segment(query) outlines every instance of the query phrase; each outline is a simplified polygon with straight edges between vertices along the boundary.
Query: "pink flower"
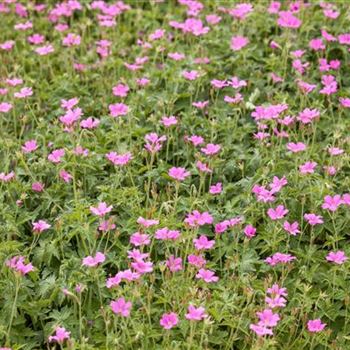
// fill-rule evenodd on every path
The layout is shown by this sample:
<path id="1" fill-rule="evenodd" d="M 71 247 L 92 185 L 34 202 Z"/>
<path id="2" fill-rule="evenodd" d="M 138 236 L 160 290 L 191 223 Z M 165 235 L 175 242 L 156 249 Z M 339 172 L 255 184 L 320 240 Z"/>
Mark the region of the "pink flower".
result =
<path id="1" fill-rule="evenodd" d="M 43 220 L 39 220 L 38 222 L 33 222 L 33 231 L 36 233 L 40 233 L 47 230 L 51 227 L 51 225 L 47 223 L 47 222 Z"/>
<path id="2" fill-rule="evenodd" d="M 307 323 L 307 327 L 309 332 L 315 333 L 320 332 L 325 328 L 326 324 L 323 324 L 320 319 L 316 319 L 314 320 L 309 320 Z"/>
<path id="3" fill-rule="evenodd" d="M 209 103 L 209 101 L 196 101 L 198 102 L 193 102 L 192 105 L 197 108 L 200 109 L 204 109 Z"/>
<path id="4" fill-rule="evenodd" d="M 288 221 L 285 221 L 283 225 L 283 228 L 290 234 L 294 236 L 300 233 L 299 226 L 298 222 L 289 223 Z"/>
<path id="5" fill-rule="evenodd" d="M 132 305 L 132 304 L 129 300 L 128 302 L 122 297 L 114 301 L 111 301 L 110 306 L 113 312 L 118 315 L 118 314 L 124 317 L 128 317 L 130 316 L 130 312 Z"/>
<path id="6" fill-rule="evenodd" d="M 340 205 L 343 204 L 343 201 L 340 195 L 336 195 L 334 196 L 327 195 L 324 199 L 324 203 L 322 204 L 322 208 L 325 209 L 327 209 L 333 212 L 337 210 Z"/>
<path id="7" fill-rule="evenodd" d="M 34 51 L 38 54 L 42 56 L 54 52 L 54 48 L 53 46 L 49 44 L 49 45 L 44 46 L 36 48 Z"/>
<path id="8" fill-rule="evenodd" d="M 61 171 L 60 169 L 59 176 L 64 182 L 69 183 L 73 178 L 73 176 L 66 171 L 62 169 Z"/>
<path id="9" fill-rule="evenodd" d="M 153 271 L 153 263 L 151 262 L 147 262 L 140 260 L 138 261 L 134 261 L 136 262 L 131 263 L 132 268 L 138 273 L 142 275 L 142 274 L 149 273 Z"/>
<path id="10" fill-rule="evenodd" d="M 206 236 L 202 235 L 198 238 L 193 240 L 196 250 L 208 250 L 212 248 L 215 244 L 215 240 L 208 240 L 208 238 Z"/>
<path id="11" fill-rule="evenodd" d="M 22 147 L 22 151 L 25 153 L 30 153 L 36 150 L 38 147 L 36 140 L 28 140 L 30 141 L 26 141 L 24 145 Z"/>
<path id="12" fill-rule="evenodd" d="M 341 264 L 343 264 L 348 258 L 343 251 L 338 251 L 336 252 L 331 252 L 327 255 L 326 260 L 332 262 L 333 262 L 340 265 Z"/>
<path id="13" fill-rule="evenodd" d="M 175 52 L 173 53 L 168 53 L 168 57 L 176 61 L 179 61 L 184 59 L 185 57 L 185 55 L 181 53 Z"/>
<path id="14" fill-rule="evenodd" d="M 277 176 L 274 176 L 273 179 L 272 183 L 269 185 L 272 193 L 274 194 L 280 191 L 283 187 L 287 185 L 288 183 L 288 182 L 284 175 L 280 180 Z"/>
<path id="15" fill-rule="evenodd" d="M 194 306 L 190 304 L 188 307 L 188 312 L 189 313 L 185 314 L 185 318 L 189 320 L 198 321 L 202 320 L 208 316 L 209 315 L 205 314 L 205 308 L 201 306 L 197 308 Z"/>
<path id="16" fill-rule="evenodd" d="M 350 98 L 339 98 L 339 100 L 342 106 L 346 108 L 350 108 Z"/>
<path id="17" fill-rule="evenodd" d="M 105 260 L 105 256 L 103 253 L 99 252 L 97 252 L 95 256 L 96 257 L 89 256 L 85 257 L 82 262 L 82 265 L 85 266 L 94 267 L 104 262 Z"/>
<path id="18" fill-rule="evenodd" d="M 218 183 L 211 186 L 210 185 L 209 193 L 214 195 L 216 194 L 220 194 L 222 191 L 222 184 L 223 183 L 219 182 Z"/>
<path id="19" fill-rule="evenodd" d="M 206 224 L 210 224 L 209 225 L 213 223 L 213 217 L 207 212 L 200 213 L 200 212 L 196 210 L 189 214 L 185 220 L 185 223 L 192 227 L 196 227 L 201 226 Z"/>
<path id="20" fill-rule="evenodd" d="M 219 279 L 219 277 L 215 276 L 215 272 L 211 270 L 207 269 L 201 268 L 196 275 L 197 280 L 198 279 L 201 279 L 208 283 L 215 282 L 217 282 Z"/>
<path id="21" fill-rule="evenodd" d="M 69 100 L 61 99 L 61 108 L 68 110 L 74 109 L 72 108 L 79 103 L 79 98 L 75 97 Z"/>
<path id="22" fill-rule="evenodd" d="M 80 45 L 81 41 L 81 37 L 79 35 L 72 33 L 68 33 L 65 38 L 63 38 L 62 42 L 63 46 L 71 47 L 72 46 L 76 46 Z"/>
<path id="23" fill-rule="evenodd" d="M 62 344 L 64 341 L 69 339 L 70 337 L 70 332 L 68 331 L 63 327 L 57 327 L 55 330 L 55 335 L 53 336 L 49 336 L 48 340 L 50 341 L 48 342 L 56 342 L 60 344 Z"/>
<path id="24" fill-rule="evenodd" d="M 163 314 L 160 320 L 160 325 L 165 329 L 170 329 L 174 327 L 178 324 L 179 321 L 178 316 L 176 313 L 172 312 L 168 313 Z"/>
<path id="25" fill-rule="evenodd" d="M 297 120 L 302 122 L 304 124 L 308 124 L 318 117 L 319 117 L 320 113 L 319 110 L 306 108 L 301 112 L 299 114 L 297 118 Z"/>
<path id="26" fill-rule="evenodd" d="M 334 76 L 330 75 L 323 75 L 322 78 L 323 89 L 320 90 L 320 93 L 323 94 L 328 95 L 328 96 L 337 92 L 337 83 Z"/>
<path id="27" fill-rule="evenodd" d="M 39 182 L 34 182 L 32 185 L 32 190 L 36 192 L 42 192 L 44 189 L 44 184 L 43 184 Z"/>
<path id="28" fill-rule="evenodd" d="M 146 219 L 142 217 L 140 217 L 137 219 L 137 223 L 141 225 L 146 228 L 156 225 L 160 224 L 159 223 L 159 220 L 150 219 Z"/>
<path id="29" fill-rule="evenodd" d="M 201 148 L 201 150 L 204 154 L 208 155 L 208 156 L 217 154 L 221 150 L 221 146 L 216 144 L 214 144 L 208 143 L 205 148 Z"/>
<path id="30" fill-rule="evenodd" d="M 189 136 L 185 137 L 185 140 L 190 142 L 195 146 L 201 145 L 204 141 L 203 137 L 197 135 L 193 135 L 189 137 L 187 137 Z"/>
<path id="31" fill-rule="evenodd" d="M 300 142 L 294 143 L 292 142 L 287 144 L 287 149 L 292 152 L 295 153 L 297 153 L 305 150 L 306 149 L 306 145 L 304 143 Z"/>
<path id="32" fill-rule="evenodd" d="M 155 153 L 159 151 L 162 147 L 163 141 L 164 143 L 167 139 L 167 137 L 165 135 L 161 136 L 159 136 L 155 133 L 150 133 L 145 136 L 145 139 L 146 143 L 144 147 L 145 147 L 145 149 L 151 153 Z"/>
<path id="33" fill-rule="evenodd" d="M 245 37 L 241 36 L 233 36 L 231 39 L 231 49 L 235 51 L 238 51 L 245 47 L 249 42 L 249 39 Z"/>
<path id="34" fill-rule="evenodd" d="M 14 95 L 15 98 L 25 98 L 30 96 L 34 93 L 33 92 L 31 87 L 23 87 L 19 92 L 15 92 Z"/>
<path id="35" fill-rule="evenodd" d="M 166 262 L 166 266 L 168 267 L 171 272 L 181 271 L 183 268 L 182 263 L 182 259 L 180 258 L 176 258 L 175 256 L 171 255 Z"/>
<path id="36" fill-rule="evenodd" d="M 112 92 L 113 90 L 113 95 L 120 97 L 126 97 L 128 93 L 129 89 L 128 85 L 126 85 L 119 83 L 119 84 L 113 87 Z"/>
<path id="37" fill-rule="evenodd" d="M 86 119 L 81 121 L 80 123 L 80 127 L 86 129 L 92 129 L 96 128 L 100 124 L 100 120 L 99 120 L 95 118 L 90 117 Z"/>
<path id="38" fill-rule="evenodd" d="M 314 173 L 315 169 L 318 163 L 309 161 L 305 163 L 304 164 L 299 166 L 299 170 L 301 174 L 309 174 Z"/>
<path id="39" fill-rule="evenodd" d="M 109 105 L 109 110 L 112 117 L 117 117 L 126 115 L 129 111 L 129 107 L 123 103 L 115 103 L 117 104 L 113 104 Z"/>
<path id="40" fill-rule="evenodd" d="M 7 40 L 9 41 L 6 41 L 0 44 L 0 49 L 4 50 L 5 51 L 11 51 L 15 44 L 15 41 L 11 40 Z"/>
<path id="41" fill-rule="evenodd" d="M 130 152 L 128 152 L 124 154 L 118 154 L 115 152 L 110 152 L 106 154 L 106 158 L 114 164 L 114 165 L 123 166 L 129 163 L 132 158 L 132 156 Z"/>
<path id="42" fill-rule="evenodd" d="M 198 71 L 194 70 L 190 70 L 192 71 L 184 71 L 182 75 L 183 75 L 184 78 L 191 81 L 196 80 L 199 76 L 199 75 Z"/>
<path id="43" fill-rule="evenodd" d="M 325 50 L 326 47 L 323 42 L 322 39 L 318 38 L 317 38 L 310 40 L 309 45 L 309 47 L 313 50 L 318 51 Z"/>
<path id="44" fill-rule="evenodd" d="M 25 258 L 22 256 L 16 256 L 6 261 L 6 266 L 14 270 L 23 276 L 32 271 L 34 271 L 34 268 L 32 264 L 31 263 L 25 264 L 24 262 Z"/>
<path id="45" fill-rule="evenodd" d="M 163 116 L 161 120 L 161 123 L 167 128 L 168 128 L 173 125 L 176 125 L 178 122 L 177 118 L 175 116 L 171 116 L 169 117 Z"/>
<path id="46" fill-rule="evenodd" d="M 191 175 L 190 172 L 186 171 L 186 169 L 181 167 L 173 167 L 169 170 L 168 174 L 170 177 L 174 179 L 174 180 L 181 181 L 185 180 L 186 178 L 187 177 Z"/>
<path id="47" fill-rule="evenodd" d="M 274 266 L 280 263 L 287 263 L 292 261 L 296 259 L 297 258 L 289 254 L 286 254 L 278 252 L 273 255 L 265 259 L 265 262 L 270 265 L 273 266 Z"/>
<path id="48" fill-rule="evenodd" d="M 253 237 L 256 235 L 256 228 L 249 224 L 250 225 L 247 225 L 244 229 L 244 233 L 248 238 L 252 238 Z"/>
<path id="49" fill-rule="evenodd" d="M 340 155 L 344 153 L 344 150 L 337 147 L 331 147 L 328 149 L 328 153 L 333 156 Z"/>
<path id="50" fill-rule="evenodd" d="M 12 170 L 10 173 L 6 174 L 4 172 L 0 173 L 0 181 L 7 182 L 8 182 L 14 178 L 15 176 L 15 174 Z"/>
<path id="51" fill-rule="evenodd" d="M 38 45 L 43 43 L 45 41 L 45 37 L 43 35 L 39 34 L 35 33 L 37 34 L 34 34 L 30 36 L 29 35 L 27 39 L 30 44 Z"/>
<path id="52" fill-rule="evenodd" d="M 324 221 L 323 220 L 322 216 L 311 213 L 304 215 L 304 219 L 312 226 L 319 224 L 323 224 Z"/>
<path id="53" fill-rule="evenodd" d="M 61 158 L 65 155 L 65 150 L 63 149 L 56 149 L 48 155 L 48 160 L 52 162 L 53 163 L 59 163 L 61 162 Z"/>
<path id="54" fill-rule="evenodd" d="M 5 113 L 9 112 L 13 107 L 11 103 L 3 102 L 1 103 L 0 104 L 0 112 Z"/>
<path id="55" fill-rule="evenodd" d="M 139 246 L 143 246 L 148 245 L 151 243 L 150 237 L 148 234 L 144 234 L 139 232 L 135 232 L 135 233 L 131 235 L 130 239 L 130 243 L 137 247 Z"/>
<path id="56" fill-rule="evenodd" d="M 161 229 L 156 230 L 155 234 L 155 238 L 161 240 L 175 240 L 179 238 L 181 234 L 180 231 L 176 230 L 170 230 L 166 227 Z"/>
<path id="57" fill-rule="evenodd" d="M 257 312 L 257 315 L 259 319 L 259 325 L 267 327 L 275 327 L 280 319 L 279 315 L 276 313 L 272 313 L 274 312 L 270 309 L 266 309 L 261 312 Z"/>
<path id="58" fill-rule="evenodd" d="M 113 207 L 114 206 L 106 206 L 108 205 L 104 202 L 100 202 L 97 207 L 90 207 L 90 210 L 93 214 L 101 217 L 105 215 L 111 211 Z"/>
<path id="59" fill-rule="evenodd" d="M 301 25 L 301 20 L 296 17 L 289 11 L 281 11 L 278 13 L 279 17 L 277 22 L 280 27 L 295 29 L 299 28 Z"/>
<path id="60" fill-rule="evenodd" d="M 258 336 L 273 335 L 273 333 L 272 329 L 262 325 L 256 324 L 250 324 L 249 329 L 250 327 L 250 330 L 254 331 Z"/>
<path id="61" fill-rule="evenodd" d="M 290 211 L 283 206 L 284 205 L 280 205 L 275 208 L 269 208 L 267 212 L 268 216 L 273 220 L 277 220 L 282 218 Z"/>
<path id="62" fill-rule="evenodd" d="M 200 268 L 206 265 L 206 260 L 200 255 L 198 255 L 190 254 L 187 259 L 189 264 L 193 266 L 197 266 L 195 267 Z"/>

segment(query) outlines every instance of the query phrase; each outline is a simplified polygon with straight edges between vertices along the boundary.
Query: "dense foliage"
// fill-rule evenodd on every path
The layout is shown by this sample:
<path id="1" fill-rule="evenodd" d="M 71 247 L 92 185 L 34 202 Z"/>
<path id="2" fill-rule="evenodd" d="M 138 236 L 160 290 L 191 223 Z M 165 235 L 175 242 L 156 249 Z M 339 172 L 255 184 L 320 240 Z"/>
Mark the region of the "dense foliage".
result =
<path id="1" fill-rule="evenodd" d="M 0 4 L 0 136 L 0 242 L 0 345 L 7 349 L 227 349 L 342 350 L 350 348 L 349 233 L 350 48 L 349 2 L 255 2 L 177 0 L 112 2 L 80 0 L 34 2 L 2 0 Z"/>

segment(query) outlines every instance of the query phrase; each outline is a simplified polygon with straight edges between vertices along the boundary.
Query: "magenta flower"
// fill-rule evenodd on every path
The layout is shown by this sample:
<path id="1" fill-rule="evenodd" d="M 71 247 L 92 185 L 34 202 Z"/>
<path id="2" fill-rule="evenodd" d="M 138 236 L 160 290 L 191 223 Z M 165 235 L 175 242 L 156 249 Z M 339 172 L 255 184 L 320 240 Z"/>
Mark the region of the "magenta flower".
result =
<path id="1" fill-rule="evenodd" d="M 201 306 L 197 308 L 194 306 L 190 304 L 188 307 L 188 313 L 184 315 L 186 319 L 194 321 L 198 321 L 202 320 L 208 316 L 209 315 L 205 314 L 205 308 Z"/>
<path id="2" fill-rule="evenodd" d="M 185 220 L 185 223 L 192 227 L 196 227 L 201 226 L 207 224 L 212 224 L 213 222 L 213 217 L 207 212 L 200 213 L 200 212 L 196 210 L 189 214 Z"/>
<path id="3" fill-rule="evenodd" d="M 175 116 L 171 116 L 169 117 L 163 116 L 161 120 L 161 123 L 167 128 L 171 127 L 172 125 L 176 125 L 178 122 L 177 118 Z"/>
<path id="4" fill-rule="evenodd" d="M 316 333 L 320 332 L 325 328 L 326 324 L 322 323 L 320 319 L 315 319 L 313 320 L 309 320 L 307 323 L 307 327 L 309 332 Z"/>
<path id="5" fill-rule="evenodd" d="M 104 262 L 105 260 L 105 256 L 103 253 L 99 252 L 97 252 L 95 256 L 96 257 L 89 256 L 85 257 L 82 262 L 82 266 L 85 266 L 94 267 Z"/>
<path id="6" fill-rule="evenodd" d="M 190 70 L 192 71 L 184 71 L 182 75 L 183 75 L 184 78 L 191 81 L 196 80 L 199 76 L 199 72 L 195 70 Z"/>
<path id="7" fill-rule="evenodd" d="M 257 315 L 259 319 L 259 323 L 257 324 L 262 325 L 268 327 L 275 327 L 280 319 L 279 315 L 275 313 L 270 309 L 266 309 L 261 312 L 257 312 Z"/>
<path id="8" fill-rule="evenodd" d="M 209 193 L 214 195 L 219 194 L 222 192 L 222 184 L 223 183 L 219 182 L 218 183 L 211 186 L 210 185 Z"/>
<path id="9" fill-rule="evenodd" d="M 55 330 L 55 335 L 53 336 L 49 336 L 48 340 L 50 341 L 48 342 L 56 342 L 60 344 L 62 344 L 64 341 L 69 339 L 70 337 L 70 332 L 68 331 L 63 327 L 57 327 Z"/>
<path id="10" fill-rule="evenodd" d="M 174 255 L 171 255 L 166 262 L 166 266 L 168 267 L 171 272 L 181 271 L 183 268 L 182 263 L 182 259 L 178 257 L 177 259 Z"/>
<path id="11" fill-rule="evenodd" d="M 60 169 L 59 176 L 64 182 L 69 183 L 73 178 L 73 176 L 64 170 L 62 169 L 61 171 Z"/>
<path id="12" fill-rule="evenodd" d="M 163 141 L 164 143 L 167 139 L 168 138 L 164 135 L 159 137 L 156 133 L 150 133 L 145 136 L 145 139 L 146 143 L 144 147 L 145 147 L 145 149 L 151 153 L 155 153 L 159 151 L 162 147 Z"/>
<path id="13" fill-rule="evenodd" d="M 129 163 L 132 158 L 132 154 L 129 152 L 128 152 L 124 154 L 119 154 L 115 152 L 110 152 L 106 154 L 106 158 L 110 161 L 115 165 L 119 166 L 123 166 Z"/>
<path id="14" fill-rule="evenodd" d="M 304 214 L 304 219 L 312 226 L 319 224 L 323 224 L 324 222 L 322 216 L 311 213 Z"/>
<path id="15" fill-rule="evenodd" d="M 205 154 L 209 156 L 217 154 L 221 150 L 221 146 L 216 144 L 210 144 L 212 143 L 206 145 L 206 147 L 202 148 L 201 147 L 201 151 Z"/>
<path id="16" fill-rule="evenodd" d="M 5 113 L 9 112 L 13 107 L 11 103 L 3 102 L 1 102 L 0 105 L 0 112 Z"/>
<path id="17" fill-rule="evenodd" d="M 201 279 L 208 283 L 217 282 L 219 279 L 219 277 L 215 275 L 215 272 L 211 270 L 207 269 L 201 268 L 196 275 L 197 280 L 198 279 Z"/>
<path id="18" fill-rule="evenodd" d="M 332 196 L 328 195 L 324 197 L 324 203 L 322 204 L 322 208 L 324 209 L 328 209 L 328 210 L 333 212 L 337 210 L 339 206 L 343 204 L 343 201 L 341 196 L 339 195 Z"/>
<path id="19" fill-rule="evenodd" d="M 292 142 L 287 144 L 287 149 L 292 152 L 295 153 L 297 153 L 305 150 L 306 149 L 306 145 L 304 143 L 300 142 L 294 143 Z"/>
<path id="20" fill-rule="evenodd" d="M 142 226 L 146 228 L 156 225 L 158 225 L 159 224 L 159 220 L 151 219 L 146 219 L 142 217 L 140 217 L 137 219 L 137 223 Z"/>
<path id="21" fill-rule="evenodd" d="M 86 119 L 81 121 L 80 123 L 80 127 L 84 129 L 92 129 L 96 128 L 100 124 L 100 120 L 99 120 L 95 118 L 90 117 Z"/>
<path id="22" fill-rule="evenodd" d="M 43 232 L 47 230 L 51 227 L 51 225 L 47 223 L 47 222 L 43 220 L 39 220 L 38 222 L 33 222 L 33 230 L 35 233 L 39 233 Z"/>
<path id="23" fill-rule="evenodd" d="M 120 97 L 126 97 L 128 93 L 129 89 L 128 85 L 126 85 L 119 83 L 119 84 L 113 87 L 112 92 L 113 90 L 113 95 Z"/>
<path id="24" fill-rule="evenodd" d="M 255 236 L 256 234 L 256 228 L 249 224 L 250 225 L 247 225 L 244 229 L 244 234 L 247 236 L 245 237 L 251 238 Z"/>
<path id="25" fill-rule="evenodd" d="M 106 206 L 108 205 L 104 202 L 100 202 L 97 207 L 92 207 L 91 205 L 90 210 L 92 214 L 102 217 L 103 216 L 104 216 L 112 210 L 113 206 Z"/>
<path id="26" fill-rule="evenodd" d="M 302 23 L 301 20 L 294 16 L 292 12 L 288 11 L 281 11 L 278 13 L 279 17 L 277 21 L 278 25 L 281 27 L 287 28 L 296 29 L 300 27 Z"/>
<path id="27" fill-rule="evenodd" d="M 39 182 L 34 182 L 32 185 L 32 190 L 36 192 L 42 192 L 44 189 L 44 184 L 43 184 Z"/>
<path id="28" fill-rule="evenodd" d="M 22 147 L 22 151 L 25 153 L 30 153 L 35 151 L 38 147 L 36 140 L 28 140 L 30 141 L 26 141 L 24 145 Z"/>
<path id="29" fill-rule="evenodd" d="M 153 271 L 153 263 L 149 261 L 146 262 L 142 260 L 139 260 L 132 263 L 131 264 L 132 268 L 138 273 L 141 275 L 147 273 L 149 273 Z"/>
<path id="30" fill-rule="evenodd" d="M 139 232 L 135 232 L 135 233 L 131 235 L 130 239 L 130 243 L 136 247 L 149 245 L 151 242 L 150 237 L 148 234 L 144 234 Z"/>
<path id="31" fill-rule="evenodd" d="M 239 36 L 233 36 L 231 39 L 231 49 L 234 51 L 238 51 L 245 47 L 249 42 L 249 39 L 245 37 L 241 36 L 237 35 Z"/>
<path id="32" fill-rule="evenodd" d="M 190 172 L 186 171 L 186 169 L 181 167 L 173 167 L 169 170 L 168 175 L 171 177 L 175 180 L 180 181 L 187 179 L 185 178 L 191 175 Z"/>
<path id="33" fill-rule="evenodd" d="M 48 160 L 52 162 L 53 163 L 60 163 L 62 159 L 61 159 L 65 154 L 65 150 L 63 149 L 57 149 L 53 151 L 48 155 Z"/>
<path id="34" fill-rule="evenodd" d="M 180 231 L 176 230 L 169 230 L 166 226 L 165 228 L 159 229 L 155 232 L 155 238 L 161 240 L 175 240 L 179 238 L 181 234 Z"/>
<path id="35" fill-rule="evenodd" d="M 208 250 L 212 248 L 215 244 L 215 240 L 208 240 L 208 239 L 205 235 L 201 235 L 200 237 L 193 240 L 196 250 Z"/>
<path id="36" fill-rule="evenodd" d="M 327 255 L 326 260 L 332 262 L 333 262 L 340 265 L 341 264 L 343 264 L 348 258 L 343 251 L 338 251 L 336 252 L 331 252 Z"/>
<path id="37" fill-rule="evenodd" d="M 304 164 L 299 166 L 299 170 L 301 174 L 309 174 L 314 173 L 315 169 L 318 163 L 309 161 L 305 163 Z"/>
<path id="38" fill-rule="evenodd" d="M 22 256 L 16 256 L 6 261 L 6 266 L 7 266 L 17 272 L 23 276 L 32 271 L 34 271 L 34 268 L 32 264 L 31 263 L 25 264 L 24 262 L 25 258 Z"/>
<path id="39" fill-rule="evenodd" d="M 254 331 L 258 336 L 273 335 L 273 333 L 272 329 L 267 327 L 263 325 L 255 324 L 250 324 L 249 329 L 250 327 L 250 330 Z"/>
<path id="40" fill-rule="evenodd" d="M 190 254 L 188 257 L 188 263 L 193 266 L 197 266 L 195 267 L 200 268 L 206 265 L 206 260 L 200 255 Z"/>
<path id="41" fill-rule="evenodd" d="M 49 45 L 44 46 L 36 48 L 34 51 L 38 54 L 42 56 L 54 52 L 54 48 L 53 46 L 49 44 Z"/>
<path id="42" fill-rule="evenodd" d="M 274 266 L 281 263 L 287 263 L 292 261 L 296 259 L 297 258 L 289 254 L 279 253 L 279 252 L 265 259 L 265 262 L 270 265 L 273 266 Z"/>
<path id="43" fill-rule="evenodd" d="M 299 223 L 297 222 L 290 223 L 287 221 L 286 220 L 283 224 L 283 226 L 284 230 L 288 232 L 290 234 L 294 236 L 300 233 L 299 227 Z"/>
<path id="44" fill-rule="evenodd" d="M 283 206 L 284 205 L 280 205 L 275 208 L 269 208 L 267 212 L 268 216 L 273 220 L 277 220 L 282 218 L 290 211 Z"/>
<path id="45" fill-rule="evenodd" d="M 163 314 L 160 320 L 160 324 L 163 328 L 168 330 L 174 327 L 178 324 L 179 321 L 178 316 L 176 313 L 172 312 L 168 313 Z"/>
<path id="46" fill-rule="evenodd" d="M 297 120 L 304 124 L 308 124 L 312 122 L 312 121 L 320 116 L 320 113 L 318 109 L 312 109 L 306 108 L 298 114 Z"/>
<path id="47" fill-rule="evenodd" d="M 118 314 L 124 317 L 128 317 L 130 316 L 130 312 L 132 305 L 132 304 L 129 300 L 128 302 L 122 297 L 114 301 L 111 301 L 110 306 L 113 312 L 118 315 Z"/>
<path id="48" fill-rule="evenodd" d="M 0 181 L 4 182 L 8 182 L 12 180 L 15 176 L 15 174 L 12 170 L 11 172 L 7 174 L 3 172 L 1 173 L 0 174 Z"/>
<path id="49" fill-rule="evenodd" d="M 112 117 L 117 117 L 126 115 L 129 111 L 129 107 L 123 103 L 115 103 L 117 104 L 113 104 L 109 105 L 109 110 Z"/>

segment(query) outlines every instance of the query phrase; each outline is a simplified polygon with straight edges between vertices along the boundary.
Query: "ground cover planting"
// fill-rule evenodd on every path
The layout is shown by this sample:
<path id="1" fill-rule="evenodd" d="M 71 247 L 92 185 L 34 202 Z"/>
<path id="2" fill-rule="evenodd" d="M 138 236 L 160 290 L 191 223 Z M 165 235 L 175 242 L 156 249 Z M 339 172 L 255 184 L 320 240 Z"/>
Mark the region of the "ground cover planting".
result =
<path id="1" fill-rule="evenodd" d="M 29 1 L 1 0 L 0 5 L 0 304 L 0 350 L 39 349 L 151 349 L 302 350 L 350 350 L 349 191 L 350 91 L 350 6 L 349 2 L 257 1 L 248 2 L 179 0 L 175 1 Z"/>

